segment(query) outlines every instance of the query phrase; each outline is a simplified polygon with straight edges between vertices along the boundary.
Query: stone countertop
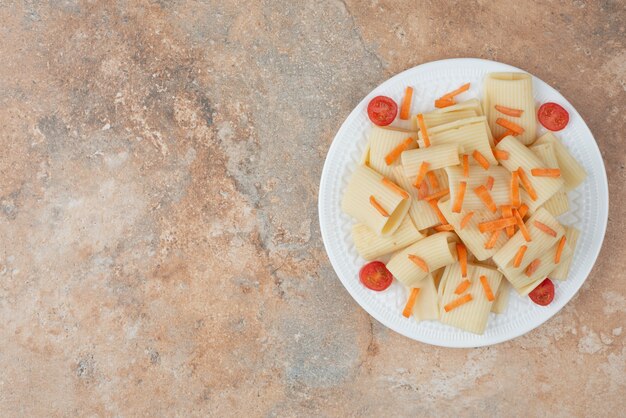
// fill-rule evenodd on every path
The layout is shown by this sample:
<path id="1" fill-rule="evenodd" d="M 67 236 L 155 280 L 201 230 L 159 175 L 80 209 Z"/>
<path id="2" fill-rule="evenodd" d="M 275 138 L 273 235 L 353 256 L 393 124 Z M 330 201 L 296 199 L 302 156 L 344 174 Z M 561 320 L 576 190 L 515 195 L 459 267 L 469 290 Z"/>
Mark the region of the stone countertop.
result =
<path id="1" fill-rule="evenodd" d="M 624 151 L 626 92 L 625 5 L 619 1 L 477 1 L 473 2 L 344 0 L 243 2 L 174 0 L 0 2 L 0 280 L 0 416 L 372 416 L 605 416 L 626 408 L 626 262 L 624 256 L 626 162 Z M 607 167 L 611 196 L 609 226 L 599 260 L 579 294 L 554 318 L 525 336 L 492 347 L 464 350 L 433 347 L 404 338 L 371 319 L 352 299 L 336 277 L 322 246 L 317 215 L 317 191 L 324 158 L 335 132 L 353 107 L 375 86 L 400 71 L 430 60 L 468 56 L 502 61 L 530 71 L 562 92 L 578 109 L 597 139 Z"/>

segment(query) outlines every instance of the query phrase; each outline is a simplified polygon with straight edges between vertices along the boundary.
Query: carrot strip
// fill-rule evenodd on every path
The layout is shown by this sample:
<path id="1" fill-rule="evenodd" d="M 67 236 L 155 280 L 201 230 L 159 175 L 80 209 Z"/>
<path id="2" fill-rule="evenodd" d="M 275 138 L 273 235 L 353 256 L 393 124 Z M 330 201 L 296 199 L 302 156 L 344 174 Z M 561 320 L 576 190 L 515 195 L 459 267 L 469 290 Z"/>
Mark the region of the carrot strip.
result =
<path id="1" fill-rule="evenodd" d="M 455 97 L 457 95 L 469 90 L 470 87 L 470 83 L 466 83 L 457 89 L 443 95 L 440 99 L 451 99 Z"/>
<path id="2" fill-rule="evenodd" d="M 400 157 L 401 153 L 407 149 L 409 145 L 413 142 L 413 138 L 409 137 L 404 141 L 397 146 L 384 157 L 385 161 L 387 165 L 391 165 L 398 157 Z"/>
<path id="3" fill-rule="evenodd" d="M 464 216 L 460 223 L 460 229 L 464 229 L 464 228 L 469 222 L 474 214 L 474 213 L 475 212 L 471 211 Z"/>
<path id="4" fill-rule="evenodd" d="M 427 201 L 435 212 L 440 222 L 445 225 L 449 223 L 439 208 L 437 202 L 438 201 L 433 199 Z"/>
<path id="5" fill-rule="evenodd" d="M 560 177 L 561 173 L 560 169 L 540 168 L 535 168 L 531 169 L 531 171 L 532 176 L 541 177 Z"/>
<path id="6" fill-rule="evenodd" d="M 454 229 L 453 225 L 447 224 L 443 225 L 438 225 L 432 228 L 436 231 L 439 232 L 443 232 L 454 231 Z"/>
<path id="7" fill-rule="evenodd" d="M 480 277 L 480 281 L 483 287 L 487 300 L 491 302 L 495 300 L 495 297 L 490 286 L 486 277 L 487 276 L 481 275 Z"/>
<path id="8" fill-rule="evenodd" d="M 401 119 L 405 120 L 410 118 L 409 117 L 411 105 L 413 93 L 413 88 L 409 86 L 405 89 L 405 94 L 404 98 L 402 102 L 400 113 L 400 119 Z"/>
<path id="9" fill-rule="evenodd" d="M 389 215 L 387 211 L 379 204 L 373 195 L 371 195 L 369 199 L 370 203 L 381 215 L 385 217 L 389 217 Z"/>
<path id="10" fill-rule="evenodd" d="M 515 171 L 511 173 L 511 188 L 510 192 L 511 204 L 514 208 L 520 206 L 519 180 L 519 175 L 517 171 Z"/>
<path id="11" fill-rule="evenodd" d="M 449 189 L 445 189 L 443 190 L 426 196 L 421 200 L 438 200 L 443 197 L 449 194 Z"/>
<path id="12" fill-rule="evenodd" d="M 511 108 L 499 105 L 495 105 L 495 109 L 501 113 L 506 114 L 504 115 L 515 117 L 519 117 L 523 114 L 523 110 Z"/>
<path id="13" fill-rule="evenodd" d="M 431 164 L 425 161 L 421 163 L 419 170 L 414 183 L 414 187 L 419 188 L 419 187 L 423 180 L 429 168 L 430 165 Z"/>
<path id="14" fill-rule="evenodd" d="M 517 268 L 520 266 L 523 259 L 525 253 L 527 249 L 527 245 L 521 245 L 514 258 L 513 265 L 513 267 Z"/>
<path id="15" fill-rule="evenodd" d="M 521 218 L 524 218 L 528 212 L 529 208 L 526 204 L 521 204 L 521 205 L 518 209 L 518 211 L 520 215 Z"/>
<path id="16" fill-rule="evenodd" d="M 439 183 L 437 179 L 437 177 L 433 171 L 428 171 L 427 174 L 428 180 L 430 184 L 433 189 L 434 190 L 439 188 Z"/>
<path id="17" fill-rule="evenodd" d="M 466 279 L 459 283 L 459 284 L 455 290 L 454 293 L 458 295 L 462 294 L 471 284 L 471 282 L 467 279 Z"/>
<path id="18" fill-rule="evenodd" d="M 557 233 L 551 228 L 543 223 L 540 222 L 535 220 L 533 223 L 535 227 L 536 227 L 547 234 L 551 236 L 556 237 Z"/>
<path id="19" fill-rule="evenodd" d="M 473 299 L 471 294 L 467 294 L 451 302 L 444 306 L 444 311 L 449 312 L 454 309 L 468 302 L 469 302 Z"/>
<path id="20" fill-rule="evenodd" d="M 517 135 L 514 131 L 510 130 L 507 130 L 504 132 L 499 136 L 495 138 L 494 139 L 494 143 L 497 145 L 501 140 L 507 136 L 511 135 L 515 136 Z"/>
<path id="21" fill-rule="evenodd" d="M 410 261 L 411 261 L 425 272 L 429 272 L 429 269 L 427 263 L 421 258 L 415 255 L 409 253 L 408 257 Z"/>
<path id="22" fill-rule="evenodd" d="M 484 246 L 485 249 L 492 249 L 495 245 L 496 244 L 500 234 L 502 230 L 496 230 L 492 232 L 492 234 Z"/>
<path id="23" fill-rule="evenodd" d="M 517 171 L 518 171 L 519 175 L 519 178 L 523 186 L 526 190 L 533 201 L 537 200 L 537 196 L 536 192 L 522 167 L 519 167 Z"/>
<path id="24" fill-rule="evenodd" d="M 509 152 L 507 151 L 495 149 L 492 150 L 495 158 L 501 160 L 505 160 L 509 159 Z"/>
<path id="25" fill-rule="evenodd" d="M 535 259 L 527 266 L 525 270 L 525 274 L 529 277 L 537 270 L 540 264 L 541 260 L 539 259 Z"/>
<path id="26" fill-rule="evenodd" d="M 479 164 L 486 170 L 488 170 L 490 165 L 488 161 L 478 150 L 474 150 L 472 154 L 472 156 L 476 161 Z"/>
<path id="27" fill-rule="evenodd" d="M 463 176 L 465 177 L 469 177 L 469 157 L 467 154 L 463 154 L 462 157 Z"/>
<path id="28" fill-rule="evenodd" d="M 490 211 L 494 213 L 496 212 L 497 208 L 489 192 L 485 186 L 482 185 L 475 188 L 474 191 L 476 194 Z"/>
<path id="29" fill-rule="evenodd" d="M 456 213 L 460 213 L 462 208 L 465 193 L 467 184 L 465 181 L 461 181 L 459 184 L 455 199 L 455 201 L 452 207 L 452 212 Z"/>
<path id="30" fill-rule="evenodd" d="M 532 239 L 528 230 L 525 225 L 521 216 L 518 210 L 514 208 L 513 211 L 514 215 L 517 220 L 517 224 L 526 242 L 528 242 L 532 241 Z"/>
<path id="31" fill-rule="evenodd" d="M 418 124 L 421 132 L 422 132 L 422 136 L 424 143 L 425 148 L 430 146 L 430 140 L 427 132 L 426 125 L 423 118 L 423 116 L 421 113 L 417 115 Z"/>
<path id="32" fill-rule="evenodd" d="M 492 190 L 495 180 L 494 177 L 490 176 L 488 176 L 486 184 L 486 188 L 490 191 Z"/>
<path id="33" fill-rule="evenodd" d="M 387 178 L 383 177 L 382 182 L 383 184 L 393 191 L 399 195 L 404 199 L 408 199 L 409 198 L 409 194 L 404 190 Z"/>
<path id="34" fill-rule="evenodd" d="M 456 104 L 456 102 L 452 99 L 439 99 L 435 100 L 435 107 L 438 108 L 444 108 Z"/>
<path id="35" fill-rule="evenodd" d="M 566 244 L 566 239 L 565 235 L 563 235 L 560 240 L 558 245 L 554 260 L 555 264 L 558 264 L 560 261 L 562 252 L 564 248 L 565 242 Z"/>
<path id="36" fill-rule="evenodd" d="M 526 131 L 522 127 L 515 123 L 502 118 L 498 118 L 495 123 L 519 135 L 523 133 Z"/>
<path id="37" fill-rule="evenodd" d="M 511 205 L 502 205 L 501 208 L 502 216 L 506 218 L 511 217 L 513 217 L 513 213 L 512 209 L 513 209 Z M 514 235 L 515 231 L 515 226 L 510 226 L 506 227 L 506 234 L 508 238 L 512 237 Z"/>
<path id="38" fill-rule="evenodd" d="M 507 227 L 515 225 L 517 221 L 515 217 L 509 217 L 507 218 L 502 218 L 491 221 L 484 222 L 478 223 L 478 227 L 481 233 L 504 229 Z"/>
<path id="39" fill-rule="evenodd" d="M 467 277 L 467 251 L 466 247 L 462 244 L 457 242 L 456 247 L 457 253 L 462 275 L 463 278 Z"/>
<path id="40" fill-rule="evenodd" d="M 423 181 L 422 181 L 418 189 L 418 200 L 422 200 L 426 198 L 428 196 L 429 192 L 428 186 L 427 182 Z"/>
<path id="41" fill-rule="evenodd" d="M 412 288 L 408 299 L 402 314 L 404 317 L 408 318 L 411 316 L 416 299 L 420 292 L 420 288 Z"/>

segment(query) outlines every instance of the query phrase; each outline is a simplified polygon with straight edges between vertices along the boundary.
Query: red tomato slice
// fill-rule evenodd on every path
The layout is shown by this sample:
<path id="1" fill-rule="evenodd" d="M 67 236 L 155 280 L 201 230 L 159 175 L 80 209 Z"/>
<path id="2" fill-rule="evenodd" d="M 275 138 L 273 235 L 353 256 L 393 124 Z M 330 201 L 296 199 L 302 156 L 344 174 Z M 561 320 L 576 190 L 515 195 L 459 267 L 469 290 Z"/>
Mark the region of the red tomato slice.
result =
<path id="1" fill-rule="evenodd" d="M 391 285 L 393 278 L 392 274 L 387 269 L 384 263 L 378 261 L 374 261 L 364 265 L 359 272 L 359 276 L 361 283 L 369 289 L 376 291 L 382 291 L 386 289 Z"/>
<path id="2" fill-rule="evenodd" d="M 529 294 L 530 299 L 535 303 L 542 306 L 547 306 L 554 300 L 555 290 L 553 282 L 547 277 L 544 281 Z"/>
<path id="3" fill-rule="evenodd" d="M 377 96 L 372 99 L 368 105 L 367 109 L 370 120 L 375 124 L 379 126 L 386 126 L 393 122 L 398 112 L 398 107 L 394 100 L 386 96 Z"/>
<path id="4" fill-rule="evenodd" d="M 556 103 L 548 102 L 550 103 L 545 103 L 538 109 L 538 118 L 541 124 L 547 129 L 553 131 L 559 131 L 565 128 L 569 121 L 569 114 L 563 107 Z"/>

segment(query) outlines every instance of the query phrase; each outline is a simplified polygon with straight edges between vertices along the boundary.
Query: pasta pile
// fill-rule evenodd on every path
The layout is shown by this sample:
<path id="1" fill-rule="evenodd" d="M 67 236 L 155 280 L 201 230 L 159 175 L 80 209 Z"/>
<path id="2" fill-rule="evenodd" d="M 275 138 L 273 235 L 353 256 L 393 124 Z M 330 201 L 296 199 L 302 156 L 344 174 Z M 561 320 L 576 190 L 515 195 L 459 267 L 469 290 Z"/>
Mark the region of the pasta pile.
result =
<path id="1" fill-rule="evenodd" d="M 567 192 L 581 184 L 587 174 L 555 135 L 549 132 L 536 139 L 537 126 L 531 76 L 524 73 L 491 73 L 486 77 L 482 101 L 475 99 L 457 103 L 454 97 L 469 89 L 469 83 L 435 101 L 436 110 L 414 116 L 403 123 L 405 128 L 372 126 L 366 151 L 350 179 L 341 203 L 343 211 L 357 221 L 351 232 L 358 254 L 366 260 L 384 259 L 388 270 L 408 291 L 408 302 L 403 314 L 420 320 L 435 320 L 474 333 L 483 334 L 491 311 L 499 315 L 505 310 L 511 286 L 521 295 L 527 295 L 547 277 L 566 281 L 579 231 L 562 224 L 555 218 L 569 210 Z M 410 108 L 410 96 L 401 108 L 406 120 Z"/>

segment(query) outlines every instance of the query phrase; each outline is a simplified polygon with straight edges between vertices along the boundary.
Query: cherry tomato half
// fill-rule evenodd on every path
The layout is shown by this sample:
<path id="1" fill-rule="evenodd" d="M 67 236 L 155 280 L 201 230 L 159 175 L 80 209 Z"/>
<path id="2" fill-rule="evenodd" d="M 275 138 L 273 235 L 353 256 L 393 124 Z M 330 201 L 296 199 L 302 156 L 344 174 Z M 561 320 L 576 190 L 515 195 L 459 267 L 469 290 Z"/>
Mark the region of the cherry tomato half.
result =
<path id="1" fill-rule="evenodd" d="M 359 272 L 359 276 L 361 283 L 369 289 L 376 291 L 382 291 L 386 289 L 391 285 L 393 278 L 392 274 L 387 269 L 384 263 L 378 261 L 374 261 L 364 265 Z"/>
<path id="2" fill-rule="evenodd" d="M 554 300 L 555 290 L 553 282 L 547 277 L 544 281 L 529 294 L 530 299 L 535 303 L 542 306 L 547 306 Z"/>
<path id="3" fill-rule="evenodd" d="M 553 131 L 559 131 L 565 128 L 569 121 L 569 114 L 563 107 L 555 103 L 550 102 L 542 104 L 538 111 L 538 118 L 541 124 L 547 129 Z"/>
<path id="4" fill-rule="evenodd" d="M 378 126 L 386 126 L 393 122 L 398 112 L 398 107 L 394 100 L 386 96 L 375 96 L 370 102 L 367 109 L 368 115 L 371 121 Z"/>

